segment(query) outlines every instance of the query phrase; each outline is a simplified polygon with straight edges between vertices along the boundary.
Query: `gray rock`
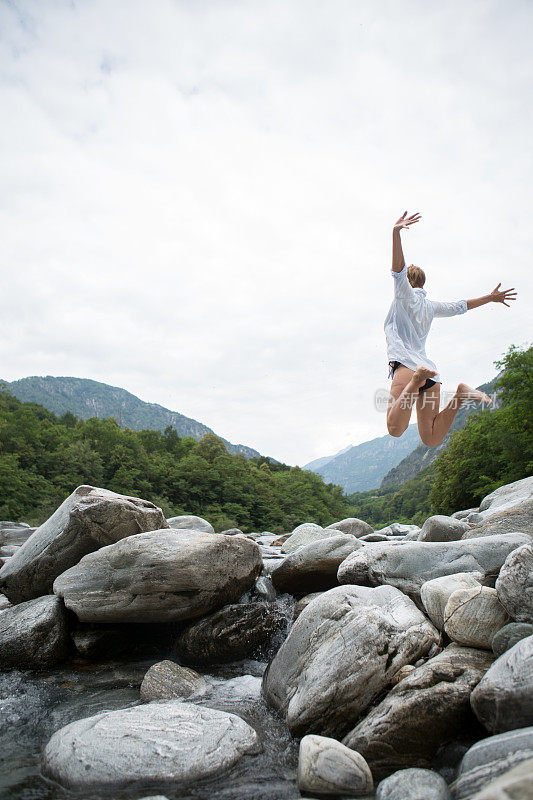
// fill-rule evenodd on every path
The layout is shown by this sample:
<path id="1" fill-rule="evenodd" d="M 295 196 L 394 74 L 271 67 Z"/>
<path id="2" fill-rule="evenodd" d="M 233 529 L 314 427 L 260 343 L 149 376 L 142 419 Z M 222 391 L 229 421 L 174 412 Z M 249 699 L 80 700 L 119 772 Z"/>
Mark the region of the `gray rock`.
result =
<path id="1" fill-rule="evenodd" d="M 263 690 L 267 699 L 284 717 L 292 733 L 298 736 L 308 733 L 319 733 L 339 738 L 352 728 L 360 715 L 368 708 L 404 664 L 414 662 L 429 651 L 439 640 L 437 631 L 409 599 L 393 587 L 383 586 L 375 589 L 353 586 L 342 586 L 328 591 L 311 601 L 295 621 L 285 641 L 268 667 L 263 680 Z"/>
<path id="2" fill-rule="evenodd" d="M 533 727 L 511 731 L 486 738 L 473 745 L 464 756 L 460 765 L 457 778 L 451 787 L 454 800 L 468 800 L 492 781 L 527 760 L 533 758 Z"/>
<path id="3" fill-rule="evenodd" d="M 475 527 L 465 534 L 465 538 L 489 536 L 517 531 L 533 535 L 533 477 L 528 477 L 499 488 L 485 497 L 479 507 L 479 512 L 466 519 L 475 523 Z"/>
<path id="4" fill-rule="evenodd" d="M 267 602 L 271 602 L 275 601 L 277 594 L 272 582 L 270 575 L 261 575 L 256 581 L 254 590 L 256 595 Z"/>
<path id="5" fill-rule="evenodd" d="M 509 770 L 495 780 L 490 782 L 487 786 L 474 796 L 471 800 L 531 800 L 533 797 L 533 759 L 528 759 L 517 766 Z"/>
<path id="6" fill-rule="evenodd" d="M 339 533 L 333 536 L 303 546 L 288 555 L 280 565 L 275 568 L 271 574 L 273 585 L 277 591 L 298 594 L 327 590 L 337 585 L 337 571 L 340 564 L 350 553 L 363 546 L 359 540 L 353 536 Z"/>
<path id="7" fill-rule="evenodd" d="M 429 767 L 439 747 L 478 727 L 470 705 L 470 694 L 493 662 L 493 653 L 452 645 L 406 675 L 386 696 L 343 740 L 344 744 L 360 753 L 367 761 L 376 779 L 384 777 L 396 770 L 408 767 Z"/>
<path id="8" fill-rule="evenodd" d="M 451 795 L 445 780 L 437 773 L 430 770 L 413 768 L 399 771 L 382 781 L 377 788 L 376 800 L 451 800 Z"/>
<path id="9" fill-rule="evenodd" d="M 533 544 L 525 544 L 514 551 L 508 556 L 500 571 L 496 584 L 496 590 L 501 603 L 513 619 L 519 622 L 533 623 Z"/>
<path id="10" fill-rule="evenodd" d="M 174 529 L 180 529 L 200 531 L 207 533 L 215 533 L 213 526 L 206 520 L 198 516 L 192 515 L 180 515 L 174 517 L 168 518 L 167 522 L 170 527 Z"/>
<path id="11" fill-rule="evenodd" d="M 161 510 L 148 501 L 89 486 L 80 486 L 68 497 L 49 519 L 34 532 L 0 570 L 0 586 L 4 594 L 13 602 L 17 603 L 52 592 L 53 581 L 58 575 L 79 562 L 83 556 L 102 547 L 139 533 L 168 527 Z"/>
<path id="12" fill-rule="evenodd" d="M 285 554 L 291 553 L 300 547 L 330 536 L 338 535 L 337 531 L 331 529 L 327 531 L 320 526 L 313 523 L 306 523 L 297 526 L 288 538 L 281 544 L 281 552 Z"/>
<path id="13" fill-rule="evenodd" d="M 334 523 L 333 523 L 325 528 L 326 531 L 332 529 L 337 530 L 343 533 L 353 535 L 357 537 L 371 533 L 375 530 L 369 524 L 362 520 L 357 518 L 347 518 Z"/>
<path id="14" fill-rule="evenodd" d="M 231 528 L 225 530 L 220 533 L 223 535 L 244 535 L 242 531 L 240 529 L 236 528 Z"/>
<path id="15" fill-rule="evenodd" d="M 0 521 L 0 546 L 21 546 L 36 529 L 25 523 L 21 523 L 6 521 Z"/>
<path id="16" fill-rule="evenodd" d="M 419 541 L 434 542 L 447 542 L 460 540 L 463 536 L 470 528 L 468 523 L 443 515 L 434 515 L 425 520 L 418 537 Z"/>
<path id="17" fill-rule="evenodd" d="M 208 685 L 202 676 L 193 670 L 168 660 L 164 660 L 153 665 L 144 676 L 140 689 L 140 696 L 145 701 L 173 699 L 185 699 L 194 694 L 198 694 L 207 690 Z"/>
<path id="18" fill-rule="evenodd" d="M 358 538 L 360 542 L 382 542 L 389 541 L 389 536 L 378 532 L 372 532 L 374 533 L 367 534 Z"/>
<path id="19" fill-rule="evenodd" d="M 298 782 L 300 790 L 323 795 L 343 795 L 358 796 L 370 793 L 373 789 L 373 779 L 369 768 L 363 757 L 359 754 L 350 750 L 334 739 L 316 735 L 307 735 L 300 741 L 298 772 Z"/>
<path id="20" fill-rule="evenodd" d="M 458 589 L 451 595 L 446 605 L 444 613 L 444 629 L 450 638 L 459 644 L 471 647 L 490 649 L 493 637 L 509 620 L 509 616 L 499 601 L 495 589 L 481 585 L 476 588 Z"/>
<path id="21" fill-rule="evenodd" d="M 307 606 L 313 600 L 317 597 L 321 596 L 324 592 L 313 592 L 301 598 L 295 603 L 293 611 L 293 620 L 295 620 Z"/>
<path id="22" fill-rule="evenodd" d="M 420 592 L 422 603 L 428 615 L 435 626 L 442 631 L 444 628 L 444 611 L 447 603 L 451 595 L 459 588 L 480 588 L 481 573 L 474 573 L 467 572 L 444 576 L 427 581 L 422 586 Z"/>
<path id="23" fill-rule="evenodd" d="M 114 711 L 108 711 L 73 722 L 53 734 L 42 754 L 42 773 L 67 789 L 115 788 L 133 786 L 138 782 L 157 783 L 199 780 L 231 766 L 257 744 L 257 734 L 247 723 L 233 714 L 172 700 L 164 702 L 156 702 Z"/>
<path id="24" fill-rule="evenodd" d="M 518 642 L 497 659 L 473 692 L 471 698 L 471 705 L 480 722 L 491 732 L 497 733 L 533 725 L 533 635 Z"/>
<path id="25" fill-rule="evenodd" d="M 10 607 L 12 605 L 6 596 L 2 594 L 0 594 L 0 611 Z"/>
<path id="26" fill-rule="evenodd" d="M 281 610 L 272 604 L 257 602 L 230 605 L 193 623 L 180 633 L 175 642 L 174 647 L 176 654 L 186 663 L 199 665 L 228 662 L 256 656 L 267 648 L 274 634 L 286 627 L 287 621 Z"/>
<path id="27" fill-rule="evenodd" d="M 338 583 L 375 586 L 381 584 L 389 584 L 412 596 L 417 597 L 424 582 L 435 578 L 460 572 L 480 572 L 484 580 L 491 574 L 497 574 L 510 552 L 530 540 L 526 534 L 510 533 L 503 535 L 444 543 L 432 542 L 404 542 L 370 543 L 352 554 L 340 565 L 338 573 Z"/>
<path id="28" fill-rule="evenodd" d="M 521 623 L 509 623 L 499 630 L 492 639 L 491 647 L 496 657 L 500 656 L 519 641 L 525 638 L 533 635 L 533 624 Z"/>
<path id="29" fill-rule="evenodd" d="M 59 576 L 54 583 L 54 592 L 65 599 L 65 604 L 75 612 L 80 620 L 100 622 L 159 622 L 191 619 L 210 612 L 224 604 L 235 601 L 248 589 L 252 587 L 261 569 L 260 547 L 249 539 L 181 530 L 165 529 L 129 537 L 85 556 L 79 563 Z"/>
<path id="30" fill-rule="evenodd" d="M 472 513 L 479 511 L 479 507 L 474 507 L 469 509 L 457 511 L 451 515 L 452 518 L 462 520 L 468 517 Z"/>
<path id="31" fill-rule="evenodd" d="M 36 669 L 53 666 L 65 658 L 69 649 L 69 638 L 64 605 L 59 598 L 48 595 L 5 609 L 0 615 L 0 669 Z"/>

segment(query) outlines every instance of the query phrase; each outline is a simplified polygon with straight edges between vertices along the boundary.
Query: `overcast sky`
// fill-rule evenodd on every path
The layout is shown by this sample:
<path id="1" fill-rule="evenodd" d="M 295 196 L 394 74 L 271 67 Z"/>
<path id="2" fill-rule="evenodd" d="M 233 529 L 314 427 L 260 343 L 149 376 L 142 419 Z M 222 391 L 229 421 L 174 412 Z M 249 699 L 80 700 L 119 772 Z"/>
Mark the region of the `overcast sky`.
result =
<path id="1" fill-rule="evenodd" d="M 511 345 L 531 341 L 532 276 L 532 154 L 533 4 L 528 1 L 395 2 L 354 0 L 78 0 L 16 0 L 0 3 L 1 134 L 1 213 L 0 377 L 10 380 L 44 374 L 86 377 L 115 385 L 206 423 L 222 436 L 296 465 L 386 433 L 384 412 L 374 408 L 374 392 L 389 388 L 383 322 L 392 298 L 390 267 L 391 225 L 404 210 L 422 213 L 422 221 L 404 234 L 406 261 L 425 268 L 427 296 L 447 301 L 488 294 L 499 282 L 519 291 L 512 307 L 492 304 L 454 318 L 435 321 L 426 346 L 449 392 L 461 379 L 474 386 L 496 375 L 493 364 Z"/>

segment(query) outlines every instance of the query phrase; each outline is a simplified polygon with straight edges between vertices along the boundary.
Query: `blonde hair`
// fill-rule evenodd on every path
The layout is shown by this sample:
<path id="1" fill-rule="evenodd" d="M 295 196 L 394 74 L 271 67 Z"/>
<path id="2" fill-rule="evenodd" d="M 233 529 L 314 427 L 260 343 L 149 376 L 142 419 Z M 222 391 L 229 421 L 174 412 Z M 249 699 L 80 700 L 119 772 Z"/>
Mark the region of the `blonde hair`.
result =
<path id="1" fill-rule="evenodd" d="M 420 268 L 414 265 L 410 265 L 407 270 L 407 276 L 410 283 L 413 288 L 422 288 L 425 282 L 425 275 L 424 271 Z"/>

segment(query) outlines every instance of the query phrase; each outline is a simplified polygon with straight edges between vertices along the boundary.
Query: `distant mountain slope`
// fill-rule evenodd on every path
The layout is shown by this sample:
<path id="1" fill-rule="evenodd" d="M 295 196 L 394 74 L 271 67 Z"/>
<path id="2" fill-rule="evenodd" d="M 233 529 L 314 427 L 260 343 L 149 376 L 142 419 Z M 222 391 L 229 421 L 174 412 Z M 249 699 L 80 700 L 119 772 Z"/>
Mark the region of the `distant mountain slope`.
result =
<path id="1" fill-rule="evenodd" d="M 314 460 L 303 467 L 323 476 L 324 481 L 341 485 L 347 493 L 363 491 L 378 488 L 383 477 L 421 442 L 416 424 L 411 424 L 400 439 L 387 435 L 347 448 L 332 456 Z"/>
<path id="2" fill-rule="evenodd" d="M 94 417 L 102 418 L 113 417 L 121 427 L 127 427 L 134 430 L 150 429 L 155 430 L 163 430 L 170 425 L 181 437 L 190 436 L 199 441 L 206 433 L 214 433 L 209 427 L 195 420 L 156 404 L 143 401 L 126 390 L 89 379 L 71 377 L 33 376 L 10 382 L 5 381 L 5 388 L 22 401 L 38 403 L 57 415 L 61 415 L 69 411 L 77 417 L 85 420 Z M 233 454 L 242 453 L 248 458 L 260 456 L 259 452 L 247 446 L 231 443 L 224 439 L 228 451 Z"/>

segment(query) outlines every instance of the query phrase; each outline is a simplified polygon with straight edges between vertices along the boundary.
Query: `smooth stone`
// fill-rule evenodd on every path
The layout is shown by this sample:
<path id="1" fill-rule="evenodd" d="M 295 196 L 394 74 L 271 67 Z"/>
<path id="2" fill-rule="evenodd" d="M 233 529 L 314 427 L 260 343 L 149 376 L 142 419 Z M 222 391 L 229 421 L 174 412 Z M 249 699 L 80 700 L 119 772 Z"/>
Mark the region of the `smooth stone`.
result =
<path id="1" fill-rule="evenodd" d="M 528 759 L 517 766 L 509 770 L 495 780 L 490 782 L 487 786 L 473 797 L 472 800 L 531 800 L 533 797 L 533 759 Z"/>
<path id="2" fill-rule="evenodd" d="M 359 754 L 349 749 L 336 740 L 326 737 L 312 734 L 303 737 L 300 743 L 298 770 L 298 782 L 300 790 L 323 795 L 349 795 L 354 796 L 371 793 L 373 787 L 373 781 L 372 774 L 364 758 Z"/>
<path id="3" fill-rule="evenodd" d="M 451 795 L 445 780 L 436 772 L 426 769 L 411 768 L 399 771 L 382 781 L 377 787 L 376 800 L 451 800 Z"/>
<path id="4" fill-rule="evenodd" d="M 498 734 L 481 740 L 472 746 L 465 754 L 460 764 L 457 777 L 451 787 L 454 800 L 471 800 L 472 796 L 484 788 L 493 781 L 511 769 L 528 760 L 533 758 L 533 727 L 529 727 Z"/>
<path id="5" fill-rule="evenodd" d="M 244 535 L 242 530 L 241 530 L 237 528 L 231 528 L 225 530 L 220 533 L 223 535 Z"/>
<path id="6" fill-rule="evenodd" d="M 168 527 L 162 511 L 152 503 L 138 498 L 122 495 L 103 489 L 85 485 L 77 488 L 42 526 L 37 528 L 0 570 L 0 588 L 11 601 L 17 603 L 50 593 L 55 578 L 69 568 L 78 563 L 83 556 L 102 547 L 139 533 Z"/>
<path id="7" fill-rule="evenodd" d="M 533 624 L 521 623 L 509 623 L 499 630 L 492 639 L 491 647 L 496 657 L 499 657 L 519 641 L 525 638 L 533 635 Z"/>
<path id="8" fill-rule="evenodd" d="M 204 618 L 194 622 L 179 634 L 174 644 L 174 650 L 181 660 L 187 663 L 200 665 L 229 662 L 259 656 L 265 651 L 274 635 L 286 627 L 287 621 L 282 611 L 272 604 L 259 602 L 229 605 Z"/>
<path id="9" fill-rule="evenodd" d="M 313 600 L 317 597 L 321 596 L 324 592 L 313 592 L 301 598 L 295 603 L 293 611 L 293 620 L 295 620 L 307 606 Z"/>
<path id="10" fill-rule="evenodd" d="M 53 666 L 63 660 L 68 654 L 70 642 L 68 633 L 67 620 L 64 604 L 60 599 L 50 594 L 42 597 L 24 602 L 6 609 L 0 615 L 0 669 L 36 669 Z"/>
<path id="11" fill-rule="evenodd" d="M 473 507 L 471 508 L 454 512 L 451 516 L 452 518 L 462 520 L 466 518 L 470 514 L 479 511 L 479 507 Z"/>
<path id="12" fill-rule="evenodd" d="M 470 527 L 468 523 L 443 515 L 434 515 L 425 520 L 421 529 L 418 539 L 419 541 L 436 542 L 447 542 L 460 540 L 464 534 Z"/>
<path id="13" fill-rule="evenodd" d="M 533 536 L 533 477 L 528 477 L 503 486 L 486 496 L 482 501 L 479 507 L 479 512 L 466 519 L 475 523 L 474 528 L 465 534 L 465 538 L 482 537 L 517 531 Z"/>
<path id="14" fill-rule="evenodd" d="M 346 534 L 349 534 L 358 537 L 363 535 L 372 533 L 374 530 L 368 523 L 360 519 L 351 517 L 353 518 L 347 518 L 331 524 L 326 527 L 325 530 L 334 529 Z"/>
<path id="15" fill-rule="evenodd" d="M 174 529 L 180 529 L 201 531 L 207 533 L 214 533 L 214 527 L 206 520 L 198 516 L 192 515 L 179 515 L 167 519 L 168 525 Z"/>
<path id="16" fill-rule="evenodd" d="M 407 594 L 418 598 L 422 584 L 435 578 L 460 572 L 480 572 L 484 578 L 491 574 L 497 574 L 510 552 L 530 540 L 526 534 L 511 533 L 497 536 L 443 543 L 437 542 L 404 542 L 370 543 L 350 555 L 339 567 L 338 576 L 339 584 L 375 585 L 386 584 L 394 586 Z"/>
<path id="17" fill-rule="evenodd" d="M 378 532 L 372 532 L 374 533 L 367 534 L 358 538 L 360 542 L 380 542 L 389 541 L 389 536 Z"/>
<path id="18" fill-rule="evenodd" d="M 8 599 L 5 595 L 1 594 L 0 595 L 0 611 L 2 611 L 12 606 L 11 602 Z"/>
<path id="19" fill-rule="evenodd" d="M 175 663 L 169 660 L 165 660 L 152 665 L 145 675 L 140 688 L 140 697 L 145 701 L 173 699 L 184 699 L 207 690 L 208 685 L 202 676 L 193 670 Z"/>
<path id="20" fill-rule="evenodd" d="M 270 575 L 262 575 L 256 580 L 254 590 L 255 594 L 263 600 L 267 602 L 271 602 L 276 601 L 277 593 L 273 585 Z"/>
<path id="21" fill-rule="evenodd" d="M 318 733 L 339 738 L 352 728 L 361 714 L 368 709 L 401 667 L 422 657 L 439 641 L 439 634 L 411 600 L 393 587 L 385 586 L 374 589 L 355 586 L 341 586 L 325 592 L 310 602 L 295 621 L 286 639 L 269 665 L 263 677 L 263 691 L 267 700 L 285 719 L 292 734 L 298 736 L 310 733 Z"/>
<path id="22" fill-rule="evenodd" d="M 68 789 L 89 789 L 93 787 L 115 788 L 133 786 L 138 782 L 155 783 L 186 781 L 196 781 L 230 767 L 257 745 L 257 733 L 237 715 L 174 700 L 163 702 L 156 701 L 142 705 L 114 711 L 108 711 L 70 723 L 52 735 L 42 754 L 42 770 L 44 775 Z"/>
<path id="23" fill-rule="evenodd" d="M 327 531 L 320 526 L 313 523 L 306 523 L 297 526 L 291 534 L 281 546 L 281 553 L 286 554 L 291 553 L 301 547 L 328 537 L 338 535 L 337 531 L 333 529 Z"/>
<path id="24" fill-rule="evenodd" d="M 497 733 L 533 725 L 533 635 L 518 642 L 497 659 L 473 692 L 471 698 L 471 705 L 480 722 L 491 732 Z"/>
<path id="25" fill-rule="evenodd" d="M 286 592 L 297 594 L 326 590 L 338 585 L 337 578 L 337 571 L 340 564 L 350 553 L 363 546 L 355 536 L 338 533 L 338 534 L 303 546 L 288 555 L 280 565 L 275 568 L 271 574 L 273 585 L 278 592 Z"/>
<path id="26" fill-rule="evenodd" d="M 490 649 L 493 637 L 505 624 L 509 622 L 509 617 L 499 600 L 495 589 L 481 585 L 476 588 L 458 589 L 451 595 L 446 605 L 444 613 L 444 630 L 451 639 L 459 644 L 471 647 Z"/>
<path id="27" fill-rule="evenodd" d="M 386 695 L 342 741 L 345 745 L 358 752 L 366 759 L 375 778 L 382 778 L 399 769 L 410 767 L 429 767 L 439 747 L 460 737 L 469 731 L 477 729 L 477 722 L 470 705 L 470 695 L 493 661 L 493 653 L 451 644 L 443 651 L 410 672 Z"/>
<path id="28" fill-rule="evenodd" d="M 252 587 L 261 570 L 262 560 L 259 546 L 249 539 L 167 528 L 163 530 L 131 536 L 87 555 L 76 565 L 59 576 L 54 583 L 54 592 L 64 598 L 66 606 L 74 611 L 80 620 L 98 622 L 162 622 L 190 619 L 204 615 L 225 604 L 236 601 L 244 592 Z"/>
<path id="29" fill-rule="evenodd" d="M 447 603 L 451 595 L 459 588 L 479 588 L 482 575 L 481 573 L 466 572 L 448 575 L 433 579 L 422 584 L 420 592 L 422 603 L 428 615 L 435 626 L 442 631 L 444 627 L 444 611 Z"/>
<path id="30" fill-rule="evenodd" d="M 533 623 L 533 544 L 525 544 L 514 551 L 508 556 L 500 571 L 495 587 L 500 601 L 514 620 L 525 623 Z"/>

